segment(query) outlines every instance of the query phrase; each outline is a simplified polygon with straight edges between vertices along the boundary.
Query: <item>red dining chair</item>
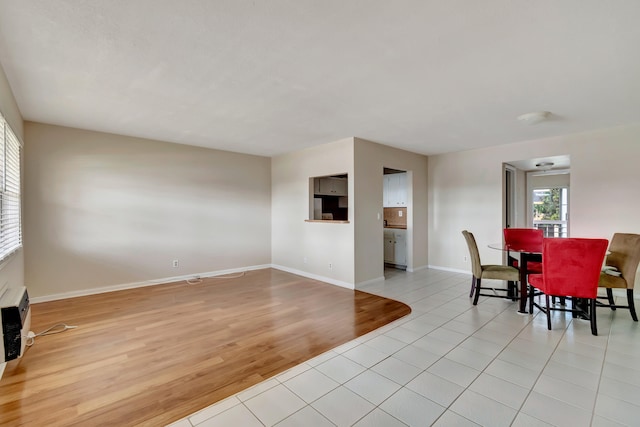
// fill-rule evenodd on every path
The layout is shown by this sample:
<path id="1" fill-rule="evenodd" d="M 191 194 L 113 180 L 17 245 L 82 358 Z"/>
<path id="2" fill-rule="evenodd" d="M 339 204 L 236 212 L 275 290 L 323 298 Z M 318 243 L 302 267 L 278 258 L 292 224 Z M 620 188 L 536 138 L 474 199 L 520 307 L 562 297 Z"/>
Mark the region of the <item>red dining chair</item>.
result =
<path id="1" fill-rule="evenodd" d="M 508 245 L 514 248 L 541 248 L 543 240 L 543 229 L 525 228 L 505 228 L 503 231 L 505 245 Z M 527 274 L 538 274 L 542 273 L 542 266 L 541 257 L 534 256 L 537 260 L 529 260 L 527 263 Z M 511 256 L 507 251 L 508 257 L 507 264 L 514 267 L 519 268 L 521 267 L 518 259 Z M 561 297 L 560 303 L 565 306 L 565 299 Z M 555 297 L 553 297 L 551 302 L 555 304 Z M 533 291 L 531 294 L 534 295 Z"/>
<path id="2" fill-rule="evenodd" d="M 590 318 L 592 335 L 597 335 L 596 312 L 596 300 L 601 269 L 608 244 L 607 239 L 561 238 L 544 238 L 543 243 L 543 249 L 542 274 L 531 274 L 528 279 L 530 285 L 545 294 L 546 306 L 542 307 L 534 301 L 533 294 L 530 295 L 530 308 L 528 312 L 532 313 L 534 305 L 542 311 L 546 313 L 548 330 L 551 330 L 551 323 L 550 310 L 570 312 L 587 316 Z M 572 297 L 572 308 L 566 308 L 550 307 L 549 302 L 549 296 Z M 589 300 L 588 313 L 576 303 L 578 298 Z"/>
<path id="3" fill-rule="evenodd" d="M 503 232 L 505 244 L 515 247 L 521 247 L 525 248 L 532 247 L 541 247 L 543 240 L 543 230 L 530 228 L 505 228 Z M 532 273 L 542 273 L 542 262 L 531 261 L 527 263 L 527 270 Z M 518 260 L 510 256 L 508 264 L 514 267 L 518 267 Z"/>

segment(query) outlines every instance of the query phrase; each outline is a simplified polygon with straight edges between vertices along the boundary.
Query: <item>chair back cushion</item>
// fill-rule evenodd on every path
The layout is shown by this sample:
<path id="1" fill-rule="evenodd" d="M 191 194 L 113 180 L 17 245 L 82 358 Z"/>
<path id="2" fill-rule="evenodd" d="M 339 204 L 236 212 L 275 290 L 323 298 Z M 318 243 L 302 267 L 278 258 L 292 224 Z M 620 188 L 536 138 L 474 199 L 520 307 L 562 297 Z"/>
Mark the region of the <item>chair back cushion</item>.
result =
<path id="1" fill-rule="evenodd" d="M 544 284 L 542 289 L 547 295 L 568 296 L 592 299 L 596 297 L 600 274 L 608 244 L 607 239 L 563 238 L 544 238 L 543 243 L 543 271 L 542 275 Z"/>
<path id="2" fill-rule="evenodd" d="M 534 249 L 535 253 L 542 247 L 543 239 L 543 232 L 541 229 L 525 228 L 504 228 L 504 238 L 505 244 L 515 248 Z"/>
<path id="3" fill-rule="evenodd" d="M 605 264 L 616 267 L 622 274 L 622 278 L 627 282 L 627 288 L 632 289 L 634 285 L 636 274 L 640 260 L 640 234 L 615 233 L 612 238 L 609 249 L 610 253 L 607 257 Z"/>
<path id="4" fill-rule="evenodd" d="M 472 233 L 468 232 L 467 230 L 463 230 L 462 233 L 464 235 L 470 254 L 470 258 L 472 266 L 472 272 L 475 277 L 480 278 L 482 275 L 482 268 L 478 249 L 477 244 L 474 237 Z"/>

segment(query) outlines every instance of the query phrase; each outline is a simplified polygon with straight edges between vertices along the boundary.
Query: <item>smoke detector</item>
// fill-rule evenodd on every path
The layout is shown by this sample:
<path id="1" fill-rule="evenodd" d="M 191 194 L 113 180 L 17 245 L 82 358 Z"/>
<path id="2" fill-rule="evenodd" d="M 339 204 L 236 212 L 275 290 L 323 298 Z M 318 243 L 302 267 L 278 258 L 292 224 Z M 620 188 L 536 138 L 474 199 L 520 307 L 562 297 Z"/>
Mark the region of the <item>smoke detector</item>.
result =
<path id="1" fill-rule="evenodd" d="M 539 123 L 547 119 L 552 114 L 547 111 L 537 111 L 535 112 L 531 112 L 523 114 L 517 117 L 518 120 L 522 122 L 527 124 L 532 125 Z"/>

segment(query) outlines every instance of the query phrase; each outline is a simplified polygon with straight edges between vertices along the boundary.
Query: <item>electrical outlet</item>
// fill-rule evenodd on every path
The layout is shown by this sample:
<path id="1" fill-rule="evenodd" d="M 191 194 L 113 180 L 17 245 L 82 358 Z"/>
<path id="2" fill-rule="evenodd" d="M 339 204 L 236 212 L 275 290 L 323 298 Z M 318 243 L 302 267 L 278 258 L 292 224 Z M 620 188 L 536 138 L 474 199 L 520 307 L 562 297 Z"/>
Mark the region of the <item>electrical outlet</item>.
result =
<path id="1" fill-rule="evenodd" d="M 466 255 L 464 257 L 464 262 L 467 262 L 468 259 Z"/>
<path id="2" fill-rule="evenodd" d="M 172 262 L 172 264 L 173 268 L 177 268 L 179 266 L 179 262 L 178 259 L 174 259 Z"/>
<path id="3" fill-rule="evenodd" d="M 308 263 L 308 261 L 307 257 L 304 257 L 303 259 L 303 263 L 306 264 Z"/>
<path id="4" fill-rule="evenodd" d="M 332 263 L 329 263 L 328 266 L 329 270 L 332 270 Z"/>

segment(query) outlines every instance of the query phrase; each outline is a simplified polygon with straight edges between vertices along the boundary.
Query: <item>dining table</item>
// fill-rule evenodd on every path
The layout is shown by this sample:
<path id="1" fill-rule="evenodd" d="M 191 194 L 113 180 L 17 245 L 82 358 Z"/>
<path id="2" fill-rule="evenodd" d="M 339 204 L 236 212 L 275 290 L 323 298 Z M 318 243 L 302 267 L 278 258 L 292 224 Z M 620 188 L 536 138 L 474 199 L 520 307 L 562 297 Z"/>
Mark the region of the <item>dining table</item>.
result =
<path id="1" fill-rule="evenodd" d="M 542 260 L 542 244 L 536 244 L 532 243 L 522 244 L 493 243 L 488 245 L 489 248 L 503 251 L 508 253 L 512 252 L 520 254 L 519 273 L 520 271 L 520 290 L 519 307 L 518 312 L 522 314 L 528 314 L 526 308 L 528 293 L 528 274 L 530 273 L 528 269 L 528 263 L 532 261 L 541 262 Z"/>

